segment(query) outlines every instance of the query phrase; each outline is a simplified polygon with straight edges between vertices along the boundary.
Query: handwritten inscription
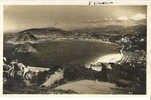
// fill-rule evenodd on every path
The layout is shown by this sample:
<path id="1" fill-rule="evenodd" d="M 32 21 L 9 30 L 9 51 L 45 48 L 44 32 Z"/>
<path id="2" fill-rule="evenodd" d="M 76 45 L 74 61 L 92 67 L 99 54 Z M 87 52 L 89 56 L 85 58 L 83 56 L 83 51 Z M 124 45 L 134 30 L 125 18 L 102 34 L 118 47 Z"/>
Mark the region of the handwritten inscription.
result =
<path id="1" fill-rule="evenodd" d="M 107 4 L 113 4 L 113 1 L 89 1 L 89 6 L 94 6 Z"/>

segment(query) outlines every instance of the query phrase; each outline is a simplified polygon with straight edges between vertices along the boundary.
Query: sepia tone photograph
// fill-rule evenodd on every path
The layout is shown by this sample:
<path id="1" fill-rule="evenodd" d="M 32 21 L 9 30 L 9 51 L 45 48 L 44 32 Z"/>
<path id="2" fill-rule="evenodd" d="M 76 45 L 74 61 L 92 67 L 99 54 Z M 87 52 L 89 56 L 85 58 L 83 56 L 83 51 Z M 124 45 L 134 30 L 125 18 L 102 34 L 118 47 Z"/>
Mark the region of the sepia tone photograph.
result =
<path id="1" fill-rule="evenodd" d="M 3 94 L 126 94 L 134 95 L 132 94 L 146 94 L 146 57 L 147 35 L 147 7 L 140 5 L 109 5 L 105 6 L 101 5 L 97 6 L 67 5 L 4 5 L 3 10 L 4 22 L 3 29 L 4 33 L 3 48 Z"/>

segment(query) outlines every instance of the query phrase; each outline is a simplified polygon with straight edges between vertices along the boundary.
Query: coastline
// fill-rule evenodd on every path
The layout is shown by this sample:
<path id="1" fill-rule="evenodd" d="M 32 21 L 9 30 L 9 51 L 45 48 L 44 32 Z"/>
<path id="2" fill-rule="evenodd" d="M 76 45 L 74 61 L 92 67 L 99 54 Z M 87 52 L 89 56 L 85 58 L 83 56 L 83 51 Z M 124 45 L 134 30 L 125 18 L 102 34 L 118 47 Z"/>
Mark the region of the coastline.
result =
<path id="1" fill-rule="evenodd" d="M 52 39 L 54 38 L 49 38 L 47 39 L 40 39 L 36 41 L 29 41 L 31 40 L 27 41 L 21 41 L 17 42 L 13 40 L 8 40 L 6 43 L 17 45 L 17 44 L 21 44 L 28 43 L 35 44 L 40 42 L 49 41 L 61 41 L 65 40 L 76 41 L 82 41 L 95 42 L 99 42 L 108 44 L 119 45 L 116 43 L 108 41 L 104 41 L 100 39 L 95 39 L 81 38 L 76 39 L 72 38 L 58 38 Z"/>
<path id="2" fill-rule="evenodd" d="M 96 60 L 95 59 L 95 63 L 99 62 L 106 63 L 115 63 L 121 60 L 123 56 L 119 53 L 111 53 L 113 54 L 108 54 L 101 57 Z"/>
<path id="3" fill-rule="evenodd" d="M 107 54 L 103 56 L 99 57 L 87 64 L 85 65 L 88 69 L 90 66 L 90 64 L 97 65 L 99 63 L 116 63 L 120 61 L 121 59 L 122 61 L 123 56 L 119 53 L 110 53 L 112 54 Z"/>

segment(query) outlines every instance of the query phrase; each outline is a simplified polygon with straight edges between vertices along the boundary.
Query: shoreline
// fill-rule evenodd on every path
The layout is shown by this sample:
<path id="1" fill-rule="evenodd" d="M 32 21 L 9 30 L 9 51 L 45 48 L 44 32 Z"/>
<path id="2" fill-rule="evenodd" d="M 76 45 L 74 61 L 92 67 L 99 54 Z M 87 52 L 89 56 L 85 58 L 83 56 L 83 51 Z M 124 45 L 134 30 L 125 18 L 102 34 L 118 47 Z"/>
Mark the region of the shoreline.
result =
<path id="1" fill-rule="evenodd" d="M 119 53 L 111 53 L 113 54 L 108 54 L 103 56 L 99 58 L 96 62 L 109 63 L 115 63 L 121 60 L 122 59 L 122 55 Z"/>
<path id="2" fill-rule="evenodd" d="M 90 67 L 90 64 L 98 65 L 96 64 L 101 63 L 116 63 L 120 61 L 121 59 L 122 61 L 123 56 L 119 53 L 110 53 L 112 54 L 107 54 L 103 56 L 99 57 L 87 64 L 84 65 L 88 68 Z"/>
<path id="3" fill-rule="evenodd" d="M 15 40 L 9 40 L 5 43 L 17 45 L 18 44 L 23 44 L 28 43 L 35 44 L 40 42 L 49 41 L 47 40 L 52 41 L 61 41 L 65 40 L 76 41 L 82 41 L 95 42 L 99 42 L 108 44 L 119 45 L 116 43 L 108 41 L 104 41 L 100 39 L 95 39 L 81 38 L 76 39 L 72 38 L 58 38 L 52 39 L 54 38 L 49 38 L 47 39 L 42 39 L 35 41 L 20 41 L 19 43 L 14 41 Z"/>

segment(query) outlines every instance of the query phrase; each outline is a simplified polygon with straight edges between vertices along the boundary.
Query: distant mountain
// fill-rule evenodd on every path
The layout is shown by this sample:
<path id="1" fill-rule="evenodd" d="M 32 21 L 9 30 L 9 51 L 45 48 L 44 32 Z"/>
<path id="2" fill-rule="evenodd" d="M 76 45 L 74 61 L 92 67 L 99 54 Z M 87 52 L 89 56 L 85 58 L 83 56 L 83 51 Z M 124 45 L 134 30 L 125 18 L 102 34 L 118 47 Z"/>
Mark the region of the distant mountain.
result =
<path id="1" fill-rule="evenodd" d="M 51 32 L 66 32 L 63 30 L 58 28 L 50 27 L 48 28 L 35 28 L 29 29 L 19 32 L 19 34 L 22 33 L 20 34 L 28 33 L 29 34 L 33 34 L 34 36 L 34 34 L 38 35 L 42 34 L 42 35 L 50 33 L 48 34 L 51 34 Z"/>
<path id="2" fill-rule="evenodd" d="M 105 35 L 114 35 L 129 34 L 133 34 L 137 32 L 142 32 L 146 31 L 146 25 L 142 25 L 128 26 L 114 25 L 107 25 L 107 26 L 95 28 L 87 28 L 81 29 L 73 30 L 73 34 L 74 32 L 78 32 L 82 34 L 83 33 L 89 34 L 87 33 L 92 34 L 98 34 L 102 35 L 100 34 Z"/>
<path id="3" fill-rule="evenodd" d="M 61 36 L 64 37 L 67 32 L 68 34 L 68 32 L 58 28 L 49 27 L 51 28 L 36 28 L 28 29 L 23 31 L 17 32 L 19 33 L 8 34 L 4 34 L 4 41 L 12 44 L 20 44 L 29 43 L 33 43 L 37 42 L 42 39 L 43 39 L 43 40 L 47 38 L 47 39 L 52 38 L 56 38 Z"/>
<path id="4" fill-rule="evenodd" d="M 37 43 L 41 41 L 58 39 L 61 38 L 77 38 L 75 39 L 81 38 L 85 39 L 86 38 L 93 38 L 102 39 L 100 38 L 104 35 L 108 36 L 112 35 L 113 36 L 131 34 L 146 33 L 146 25 L 140 25 L 130 26 L 112 25 L 106 25 L 108 26 L 93 28 L 88 28 L 80 29 L 69 31 L 65 31 L 61 29 L 57 28 L 49 27 L 51 28 L 35 28 L 26 30 L 16 33 L 16 35 L 8 36 L 6 40 L 5 38 L 5 41 L 9 41 L 9 43 L 16 44 L 33 43 Z"/>

